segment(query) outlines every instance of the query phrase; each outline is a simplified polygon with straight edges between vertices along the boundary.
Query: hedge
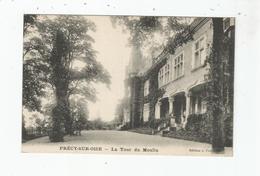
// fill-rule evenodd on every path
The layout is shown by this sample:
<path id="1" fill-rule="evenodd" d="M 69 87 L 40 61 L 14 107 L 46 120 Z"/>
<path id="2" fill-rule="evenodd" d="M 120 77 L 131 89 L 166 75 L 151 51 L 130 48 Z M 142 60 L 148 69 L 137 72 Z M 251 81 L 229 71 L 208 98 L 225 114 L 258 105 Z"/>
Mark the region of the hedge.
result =
<path id="1" fill-rule="evenodd" d="M 162 135 L 168 137 L 172 137 L 180 139 L 188 140 L 211 143 L 212 129 L 212 121 L 210 117 L 206 114 L 193 114 L 189 115 L 185 129 L 183 129 L 175 131 L 171 131 L 170 133 Z M 225 117 L 224 121 L 225 139 L 225 146 L 232 147 L 233 145 L 233 119 L 232 114 L 230 114 Z"/>

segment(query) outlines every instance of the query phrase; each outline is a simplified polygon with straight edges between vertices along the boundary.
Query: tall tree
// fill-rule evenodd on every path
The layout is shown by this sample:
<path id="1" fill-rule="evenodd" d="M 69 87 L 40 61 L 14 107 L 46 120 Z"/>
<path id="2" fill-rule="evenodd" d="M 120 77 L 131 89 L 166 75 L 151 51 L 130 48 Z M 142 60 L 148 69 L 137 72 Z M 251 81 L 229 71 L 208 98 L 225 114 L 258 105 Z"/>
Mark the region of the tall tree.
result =
<path id="1" fill-rule="evenodd" d="M 63 141 L 63 126 L 61 125 L 65 119 L 64 129 L 65 127 L 66 132 L 71 134 L 72 132 L 71 130 L 72 120 L 70 116 L 70 113 L 68 97 L 68 88 L 69 84 L 67 63 L 68 61 L 68 57 L 66 57 L 68 54 L 68 45 L 65 36 L 61 30 L 57 29 L 56 37 L 51 56 L 50 61 L 50 65 L 52 69 L 52 83 L 55 88 L 56 104 L 52 111 L 53 120 L 52 123 L 53 131 L 52 129 L 52 134 L 50 137 L 51 140 L 55 142 Z"/>
<path id="2" fill-rule="evenodd" d="M 224 95 L 224 42 L 223 19 L 224 18 L 214 18 L 212 19 L 213 25 L 213 38 L 212 53 L 211 58 L 209 62 L 210 66 L 210 88 L 209 86 L 210 95 L 209 99 L 211 107 L 210 108 L 212 119 L 213 119 L 212 124 L 213 129 L 212 140 L 212 145 L 213 151 L 217 152 L 221 152 L 224 151 L 225 142 L 224 131 Z"/>
<path id="3" fill-rule="evenodd" d="M 42 72 L 43 80 L 47 84 L 51 86 L 56 97 L 56 105 L 53 109 L 52 114 L 52 134 L 49 139 L 54 142 L 63 141 L 63 129 L 64 127 L 67 134 L 72 134 L 72 120 L 70 114 L 70 106 L 69 99 L 70 95 L 86 93 L 86 98 L 91 99 L 95 96 L 94 88 L 90 86 L 92 82 L 100 82 L 110 85 L 110 75 L 96 59 L 96 51 L 92 48 L 93 38 L 87 33 L 90 31 L 95 31 L 95 24 L 81 16 L 40 16 L 38 21 L 36 23 L 37 31 L 32 31 L 30 40 L 27 43 L 33 44 L 33 49 L 29 51 L 30 59 L 35 61 L 39 66 L 39 67 Z M 84 91 L 78 91 L 80 85 L 84 85 Z M 80 68 L 75 67 L 77 64 Z"/>

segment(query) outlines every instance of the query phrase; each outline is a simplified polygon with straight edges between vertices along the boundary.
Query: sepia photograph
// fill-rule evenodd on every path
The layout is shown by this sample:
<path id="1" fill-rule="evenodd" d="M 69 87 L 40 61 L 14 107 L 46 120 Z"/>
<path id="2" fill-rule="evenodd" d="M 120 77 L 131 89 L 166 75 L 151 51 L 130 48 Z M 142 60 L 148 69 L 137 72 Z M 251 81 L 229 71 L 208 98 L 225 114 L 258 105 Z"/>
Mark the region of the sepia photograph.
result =
<path id="1" fill-rule="evenodd" d="M 233 118 L 234 85 L 235 39 L 235 17 L 229 17 L 133 16 L 112 16 L 24 14 L 23 19 L 23 73 L 22 93 L 21 148 L 23 153 L 75 153 L 98 154 L 153 155 L 212 156 L 233 156 Z"/>

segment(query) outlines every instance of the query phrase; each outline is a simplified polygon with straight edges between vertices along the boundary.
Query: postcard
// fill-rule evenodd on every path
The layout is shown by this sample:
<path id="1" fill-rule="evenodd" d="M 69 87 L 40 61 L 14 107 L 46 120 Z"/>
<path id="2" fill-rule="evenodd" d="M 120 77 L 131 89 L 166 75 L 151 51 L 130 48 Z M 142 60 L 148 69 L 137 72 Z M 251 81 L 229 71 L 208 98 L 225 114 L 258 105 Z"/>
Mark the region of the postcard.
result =
<path id="1" fill-rule="evenodd" d="M 23 26 L 23 86 L 22 141 L 22 153 L 62 153 L 111 154 L 209 156 L 233 156 L 233 119 L 235 18 L 229 17 L 185 17 L 163 16 L 100 16 L 78 15 L 53 15 L 25 14 Z"/>

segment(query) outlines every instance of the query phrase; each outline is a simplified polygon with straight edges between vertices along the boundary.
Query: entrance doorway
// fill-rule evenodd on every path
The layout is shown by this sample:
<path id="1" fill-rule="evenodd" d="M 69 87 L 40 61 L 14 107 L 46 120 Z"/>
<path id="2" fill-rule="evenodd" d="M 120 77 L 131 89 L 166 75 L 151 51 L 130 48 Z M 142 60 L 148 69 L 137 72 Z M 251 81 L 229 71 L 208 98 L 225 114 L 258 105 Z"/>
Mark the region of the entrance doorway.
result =
<path id="1" fill-rule="evenodd" d="M 169 113 L 169 103 L 168 98 L 165 98 L 161 100 L 160 118 L 166 119 L 164 118 L 168 117 Z"/>
<path id="2" fill-rule="evenodd" d="M 186 110 L 186 101 L 185 94 L 183 93 L 181 93 L 179 94 L 175 96 L 174 95 L 173 109 L 173 113 L 175 120 L 175 121 L 177 124 L 181 124 L 182 122 L 183 116 L 184 118 L 184 113 Z"/>

